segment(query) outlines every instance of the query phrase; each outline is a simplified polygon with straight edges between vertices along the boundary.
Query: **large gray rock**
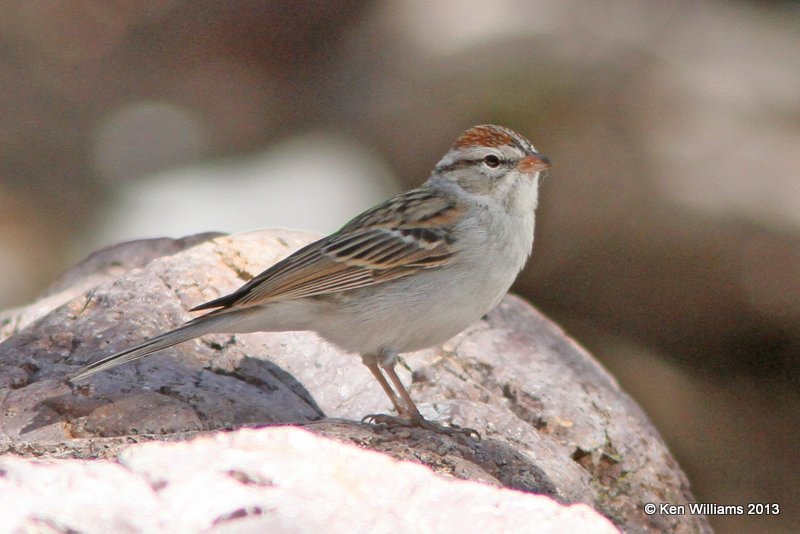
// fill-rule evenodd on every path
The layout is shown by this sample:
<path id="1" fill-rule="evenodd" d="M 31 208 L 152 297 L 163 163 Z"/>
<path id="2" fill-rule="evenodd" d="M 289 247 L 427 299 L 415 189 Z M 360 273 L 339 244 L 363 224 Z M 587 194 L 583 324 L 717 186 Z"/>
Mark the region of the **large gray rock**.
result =
<path id="1" fill-rule="evenodd" d="M 0 450 L 24 455 L 115 458 L 121 446 L 132 441 L 187 438 L 193 433 L 268 423 L 305 424 L 310 431 L 425 464 L 440 473 L 549 496 L 563 503 L 588 503 L 626 531 L 707 531 L 705 517 L 645 515 L 644 503 L 682 504 L 693 501 L 686 478 L 643 413 L 596 361 L 558 328 L 521 299 L 509 295 L 493 313 L 441 347 L 404 356 L 401 372 L 425 416 L 477 429 L 484 439 L 454 438 L 418 429 L 383 429 L 357 423 L 365 414 L 390 411 L 390 403 L 357 356 L 341 352 L 308 332 L 206 336 L 91 378 L 85 385 L 69 386 L 63 376 L 84 364 L 180 324 L 191 317 L 186 309 L 232 290 L 314 236 L 286 231 L 265 231 L 212 239 L 211 234 L 181 242 L 159 257 L 142 242 L 108 249 L 92 260 L 97 270 L 85 263 L 69 273 L 43 301 L 5 316 L 10 336 L 0 346 L 0 385 L 2 408 Z M 142 250 L 149 261 L 134 261 L 129 250 Z M 385 472 L 381 483 L 393 485 L 392 474 Z M 398 498 L 398 511 L 406 504 Z"/>

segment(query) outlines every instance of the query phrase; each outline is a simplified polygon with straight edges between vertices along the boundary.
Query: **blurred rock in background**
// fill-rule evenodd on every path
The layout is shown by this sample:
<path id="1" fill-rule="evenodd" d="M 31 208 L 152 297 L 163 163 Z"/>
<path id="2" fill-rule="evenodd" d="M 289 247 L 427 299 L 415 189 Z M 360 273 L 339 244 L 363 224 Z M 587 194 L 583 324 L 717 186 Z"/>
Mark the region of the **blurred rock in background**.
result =
<path id="1" fill-rule="evenodd" d="M 800 419 L 800 33 L 800 10 L 796 2 L 517 1 L 475 2 L 238 1 L 139 0 L 121 3 L 86 0 L 66 3 L 16 3 L 5 6 L 0 31 L 0 263 L 0 309 L 31 300 L 61 270 L 99 246 L 130 238 L 282 225 L 329 232 L 361 209 L 394 192 L 421 182 L 457 133 L 474 123 L 495 122 L 520 130 L 557 164 L 543 186 L 534 258 L 516 288 L 593 350 L 650 413 L 691 478 L 699 500 L 723 504 L 778 502 L 785 512 L 774 518 L 710 517 L 720 530 L 789 532 L 799 522 L 792 426 Z"/>

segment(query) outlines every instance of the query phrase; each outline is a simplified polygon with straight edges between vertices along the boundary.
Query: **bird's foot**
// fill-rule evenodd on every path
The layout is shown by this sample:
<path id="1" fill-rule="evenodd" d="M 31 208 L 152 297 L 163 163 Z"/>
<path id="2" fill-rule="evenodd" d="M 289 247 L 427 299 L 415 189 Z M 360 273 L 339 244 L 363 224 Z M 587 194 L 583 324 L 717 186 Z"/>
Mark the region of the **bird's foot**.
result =
<path id="1" fill-rule="evenodd" d="M 464 435 L 469 437 L 473 437 L 479 440 L 481 439 L 480 434 L 474 429 L 456 426 L 446 426 L 426 420 L 421 416 L 412 417 L 392 416 L 384 414 L 369 414 L 362 419 L 362 422 L 381 426 L 390 427 L 421 428 L 450 436 Z"/>

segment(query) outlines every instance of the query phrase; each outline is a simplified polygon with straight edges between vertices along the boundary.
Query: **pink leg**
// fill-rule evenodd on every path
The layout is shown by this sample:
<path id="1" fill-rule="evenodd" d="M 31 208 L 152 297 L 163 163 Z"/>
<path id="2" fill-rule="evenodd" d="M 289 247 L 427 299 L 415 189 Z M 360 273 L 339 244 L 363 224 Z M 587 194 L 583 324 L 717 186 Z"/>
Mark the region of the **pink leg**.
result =
<path id="1" fill-rule="evenodd" d="M 401 415 L 404 413 L 404 409 L 395 393 L 381 372 L 381 371 L 376 361 L 366 361 L 365 359 L 364 363 L 368 368 L 379 383 L 391 401 L 397 413 Z"/>

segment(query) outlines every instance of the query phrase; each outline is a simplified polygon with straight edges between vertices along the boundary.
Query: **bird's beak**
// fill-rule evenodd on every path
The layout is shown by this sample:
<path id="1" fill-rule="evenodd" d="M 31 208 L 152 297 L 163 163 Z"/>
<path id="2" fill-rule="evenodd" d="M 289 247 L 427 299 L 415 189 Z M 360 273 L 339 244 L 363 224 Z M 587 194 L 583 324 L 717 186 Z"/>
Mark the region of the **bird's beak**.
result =
<path id="1" fill-rule="evenodd" d="M 525 173 L 538 172 L 542 171 L 548 168 L 552 165 L 548 158 L 538 153 L 533 153 L 520 161 L 517 166 L 518 170 Z"/>

